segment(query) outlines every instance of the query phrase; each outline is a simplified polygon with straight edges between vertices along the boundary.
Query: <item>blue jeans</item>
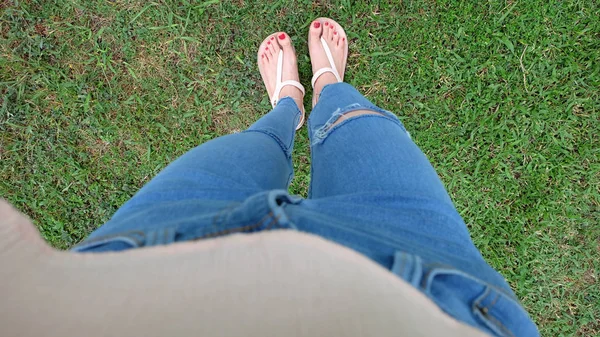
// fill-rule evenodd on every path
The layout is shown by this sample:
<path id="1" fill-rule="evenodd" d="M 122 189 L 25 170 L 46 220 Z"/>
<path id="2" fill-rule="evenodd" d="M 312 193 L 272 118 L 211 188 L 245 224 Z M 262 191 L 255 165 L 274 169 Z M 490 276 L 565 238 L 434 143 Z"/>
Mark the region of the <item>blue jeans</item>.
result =
<path id="1" fill-rule="evenodd" d="M 190 240 L 208 239 L 235 233 L 248 233 L 280 229 L 310 232 L 358 251 L 423 292 L 448 314 L 463 322 L 496 336 L 539 336 L 537 329 L 501 275 L 488 265 L 472 242 L 467 229 L 434 169 L 395 115 L 377 107 L 347 83 L 339 83 L 325 87 L 308 121 L 312 161 L 309 199 L 288 195 L 287 190 L 293 175 L 291 158 L 296 126 L 301 114 L 292 98 L 283 98 L 274 109 L 243 132 L 214 139 L 191 150 L 169 165 L 117 211 L 111 220 L 95 231 L 73 250 L 80 252 L 116 251 Z M 357 110 L 369 110 L 377 113 L 351 117 L 334 124 L 342 115 Z"/>

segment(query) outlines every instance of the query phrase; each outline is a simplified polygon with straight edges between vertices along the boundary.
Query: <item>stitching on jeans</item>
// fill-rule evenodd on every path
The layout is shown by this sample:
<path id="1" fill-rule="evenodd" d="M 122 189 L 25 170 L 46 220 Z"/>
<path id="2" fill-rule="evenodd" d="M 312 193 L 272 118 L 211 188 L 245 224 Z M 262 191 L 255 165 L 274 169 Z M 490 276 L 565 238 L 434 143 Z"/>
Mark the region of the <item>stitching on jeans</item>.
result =
<path id="1" fill-rule="evenodd" d="M 122 232 L 120 233 L 107 235 L 92 239 L 86 240 L 74 246 L 73 249 L 80 247 L 80 246 L 107 240 L 112 239 L 123 236 L 127 237 L 135 242 L 138 246 L 141 246 L 146 237 L 145 232 L 137 230 L 133 230 L 131 231 Z M 132 234 L 137 234 L 143 238 L 139 241 L 137 238 L 132 236 Z"/>
<path id="2" fill-rule="evenodd" d="M 272 223 L 269 227 L 268 229 L 272 229 L 273 227 L 282 228 L 281 224 L 279 223 L 280 215 L 279 215 L 275 217 L 274 216 Z"/>
<path id="3" fill-rule="evenodd" d="M 499 320 L 490 313 L 490 311 L 495 305 L 498 301 L 500 299 L 501 295 L 499 292 L 494 299 L 486 308 L 488 313 L 486 317 L 491 320 L 497 325 L 504 331 L 511 336 L 514 336 L 510 330 Z"/>
<path id="4" fill-rule="evenodd" d="M 481 284 L 485 284 L 485 286 L 507 297 L 507 299 L 514 303 L 519 304 L 519 303 L 515 296 L 509 293 L 505 290 L 471 275 L 464 272 L 450 265 L 434 262 L 429 262 L 424 265 L 424 269 L 428 270 L 425 275 L 426 278 L 428 278 L 430 273 L 438 270 L 443 269 L 447 272 L 463 277 L 465 277 L 471 280 Z"/>
<path id="5" fill-rule="evenodd" d="M 273 213 L 271 212 L 266 215 L 260 220 L 257 223 L 250 225 L 240 227 L 232 228 L 220 231 L 213 233 L 206 234 L 195 239 L 193 240 L 199 240 L 208 238 L 212 238 L 220 236 L 222 236 L 234 233 L 249 231 L 257 228 L 261 226 L 269 217 L 273 218 Z"/>
<path id="6" fill-rule="evenodd" d="M 495 298 L 488 306 L 490 308 L 492 308 L 496 304 L 500 297 L 500 294 L 497 294 Z"/>
<path id="7" fill-rule="evenodd" d="M 473 303 L 473 307 L 475 308 L 479 308 L 481 307 L 481 303 L 489 294 L 491 290 L 489 287 L 486 287 L 486 288 L 483 295 L 482 295 Z"/>
<path id="8" fill-rule="evenodd" d="M 505 336 L 510 336 L 514 337 L 514 334 L 497 318 L 490 313 L 490 309 L 495 305 L 504 293 L 499 291 L 493 286 L 486 284 L 484 292 L 472 304 L 471 308 L 475 315 L 481 315 L 481 319 L 487 320 L 489 324 L 501 332 Z M 422 288 L 427 291 L 426 286 L 427 281 L 435 270 L 434 265 L 438 264 L 431 264 L 433 265 L 428 265 L 429 269 L 422 280 L 421 285 Z M 493 293 L 495 297 L 490 304 L 484 306 L 482 302 L 489 298 Z M 436 301 L 436 304 L 441 307 L 445 306 Z M 453 312 L 451 311 L 444 310 L 451 314 Z M 478 282 L 484 282 L 480 280 L 474 279 Z"/>
<path id="9" fill-rule="evenodd" d="M 489 297 L 492 289 L 490 287 L 486 287 L 484 294 L 473 304 L 474 308 L 477 308 L 481 315 L 486 319 L 490 321 L 496 327 L 501 330 L 503 334 L 514 337 L 514 334 L 500 321 L 490 314 L 490 309 L 497 301 L 500 297 L 500 294 L 496 294 L 496 298 L 492 302 L 490 305 L 485 306 L 481 304 L 482 301 Z"/>
<path id="10" fill-rule="evenodd" d="M 487 314 L 484 314 L 484 317 L 489 320 L 506 335 L 513 337 L 515 337 L 515 335 L 501 322 L 489 313 L 485 313 Z"/>
<path id="11" fill-rule="evenodd" d="M 427 288 L 427 283 L 431 273 L 434 271 L 434 268 L 431 268 L 427 270 L 421 281 L 421 288 L 424 290 L 428 291 Z"/>
<path id="12" fill-rule="evenodd" d="M 267 230 L 271 229 L 274 224 L 273 217 L 272 217 L 268 220 L 272 220 L 268 222 L 265 228 L 265 230 Z"/>
<path id="13" fill-rule="evenodd" d="M 227 215 L 228 214 L 233 210 L 235 209 L 236 205 L 232 203 L 217 212 L 212 218 L 212 224 L 211 224 L 215 229 L 218 228 L 225 219 Z"/>
<path id="14" fill-rule="evenodd" d="M 400 267 L 399 271 L 402 275 L 402 277 L 405 276 L 406 270 L 405 272 L 407 261 L 406 255 L 408 254 L 402 253 L 400 261 Z"/>
<path id="15" fill-rule="evenodd" d="M 293 99 L 289 96 L 282 98 L 284 99 L 289 98 L 293 103 L 294 108 L 295 106 L 296 111 L 296 115 L 294 119 L 294 130 L 302 118 L 302 112 L 299 108 L 298 106 Z M 295 130 L 293 135 L 290 141 L 290 145 L 289 143 L 286 148 L 288 149 L 293 148 L 294 141 L 295 135 Z M 281 99 L 278 103 L 279 104 L 281 103 Z M 298 120 L 297 122 L 295 121 Z M 287 156 L 287 151 L 286 154 Z"/>

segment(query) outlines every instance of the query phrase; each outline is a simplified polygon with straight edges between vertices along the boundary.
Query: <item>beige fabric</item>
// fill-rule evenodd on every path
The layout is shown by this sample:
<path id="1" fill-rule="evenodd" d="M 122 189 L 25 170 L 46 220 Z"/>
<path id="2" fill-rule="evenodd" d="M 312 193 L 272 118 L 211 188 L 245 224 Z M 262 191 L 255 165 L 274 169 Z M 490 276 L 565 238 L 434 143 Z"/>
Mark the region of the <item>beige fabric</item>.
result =
<path id="1" fill-rule="evenodd" d="M 0 200 L 0 336 L 301 336 L 480 336 L 484 334 L 451 318 L 417 290 L 366 258 L 346 248 L 314 236 L 291 231 L 277 231 L 248 235 L 234 235 L 218 239 L 139 249 L 119 253 L 79 254 L 52 250 L 41 238 L 31 223 L 4 201 Z"/>

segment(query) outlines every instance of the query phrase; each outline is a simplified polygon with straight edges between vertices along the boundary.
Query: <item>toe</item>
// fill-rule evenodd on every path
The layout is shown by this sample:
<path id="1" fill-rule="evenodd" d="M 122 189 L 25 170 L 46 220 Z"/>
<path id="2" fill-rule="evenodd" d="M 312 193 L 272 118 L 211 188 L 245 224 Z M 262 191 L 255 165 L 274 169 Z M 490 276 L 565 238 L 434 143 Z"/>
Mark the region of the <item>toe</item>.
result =
<path id="1" fill-rule="evenodd" d="M 289 37 L 286 33 L 280 32 L 281 33 L 277 33 L 278 41 L 279 45 L 284 48 L 287 47 L 291 46 L 291 41 Z"/>
<path id="2" fill-rule="evenodd" d="M 279 40 L 279 43 L 275 40 L 274 40 L 271 45 L 269 49 L 270 49 L 271 55 L 276 56 L 277 56 L 280 49 L 281 48 L 279 44 L 280 42 L 281 44 L 281 40 Z"/>
<path id="3" fill-rule="evenodd" d="M 332 27 L 331 32 L 331 41 L 334 42 L 335 42 L 338 35 L 338 33 L 335 29 L 335 28 Z"/>
<path id="4" fill-rule="evenodd" d="M 332 24 L 326 20 L 324 30 L 324 35 L 326 36 L 326 40 L 329 41 L 331 41 L 333 37 L 333 32 L 334 28 Z"/>
<path id="5" fill-rule="evenodd" d="M 337 46 L 339 42 L 340 38 L 340 34 L 336 31 L 333 32 L 333 36 L 332 40 L 334 45 Z"/>
<path id="6" fill-rule="evenodd" d="M 295 55 L 295 51 L 292 46 L 291 39 L 288 35 L 284 33 L 280 33 L 279 35 L 278 33 L 278 39 L 277 39 L 280 46 L 284 53 L 284 54 L 289 55 L 291 57 Z"/>
<path id="7" fill-rule="evenodd" d="M 311 25 L 311 27 L 309 33 L 311 35 L 311 39 L 317 40 L 321 37 L 323 30 L 323 25 L 318 21 L 314 21 Z"/>
<path id="8" fill-rule="evenodd" d="M 296 52 L 292 44 L 291 38 L 286 33 L 282 33 L 278 35 L 278 41 L 282 51 L 285 56 L 283 62 L 289 66 L 288 70 L 290 70 L 295 73 L 297 73 L 297 59 Z M 293 79 L 298 78 L 296 74 Z"/>

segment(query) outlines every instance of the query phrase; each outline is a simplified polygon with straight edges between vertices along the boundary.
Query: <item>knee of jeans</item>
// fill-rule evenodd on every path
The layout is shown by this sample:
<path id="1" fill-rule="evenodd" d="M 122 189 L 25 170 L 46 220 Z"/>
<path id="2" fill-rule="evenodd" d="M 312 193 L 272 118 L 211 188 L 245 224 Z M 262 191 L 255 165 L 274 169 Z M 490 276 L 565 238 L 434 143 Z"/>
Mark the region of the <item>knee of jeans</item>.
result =
<path id="1" fill-rule="evenodd" d="M 335 130 L 342 127 L 349 122 L 352 121 L 363 118 L 378 118 L 385 119 L 399 126 L 403 132 L 407 134 L 410 139 L 410 133 L 405 128 L 396 115 L 388 111 L 375 106 L 367 106 L 356 103 L 347 106 L 343 108 L 339 108 L 334 112 L 326 123 L 320 127 L 313 131 L 311 145 L 316 145 L 321 143 Z M 363 110 L 373 112 L 353 116 L 345 119 L 343 119 L 345 115 L 358 110 Z"/>

